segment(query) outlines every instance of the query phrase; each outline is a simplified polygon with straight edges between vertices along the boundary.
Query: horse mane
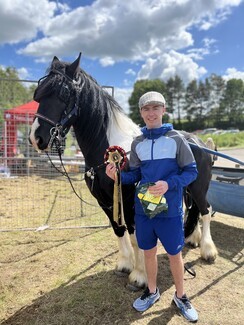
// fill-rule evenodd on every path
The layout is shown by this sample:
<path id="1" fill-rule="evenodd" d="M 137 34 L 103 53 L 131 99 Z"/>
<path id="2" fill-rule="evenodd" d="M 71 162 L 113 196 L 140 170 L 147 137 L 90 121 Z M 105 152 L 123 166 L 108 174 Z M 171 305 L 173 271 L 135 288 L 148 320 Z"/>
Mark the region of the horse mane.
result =
<path id="1" fill-rule="evenodd" d="M 138 136 L 141 132 L 139 126 L 134 123 L 125 113 L 124 111 L 115 99 L 102 87 L 98 83 L 95 78 L 94 78 L 81 68 L 79 68 L 77 78 L 81 77 L 85 82 L 82 92 L 82 97 L 88 97 L 89 93 L 93 95 L 93 99 L 90 103 L 90 108 L 93 114 L 98 114 L 99 118 L 97 120 L 96 131 L 105 128 L 108 142 L 110 146 L 119 144 L 124 150 L 129 151 L 131 143 L 134 137 Z M 90 132 L 89 132 L 90 135 L 93 139 L 94 135 Z M 92 125 L 87 125 L 88 128 Z"/>

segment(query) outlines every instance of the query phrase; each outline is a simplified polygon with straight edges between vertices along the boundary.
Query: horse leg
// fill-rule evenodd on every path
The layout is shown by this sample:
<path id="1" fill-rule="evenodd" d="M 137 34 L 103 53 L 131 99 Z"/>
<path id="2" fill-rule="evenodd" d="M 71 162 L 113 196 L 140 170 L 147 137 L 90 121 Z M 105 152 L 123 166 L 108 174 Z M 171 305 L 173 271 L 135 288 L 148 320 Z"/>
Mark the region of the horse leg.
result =
<path id="1" fill-rule="evenodd" d="M 204 260 L 209 261 L 211 262 L 215 260 L 218 254 L 217 249 L 212 239 L 210 231 L 211 214 L 209 210 L 208 214 L 202 215 L 202 236 L 200 246 L 200 252 L 201 256 Z"/>
<path id="2" fill-rule="evenodd" d="M 207 201 L 205 193 L 207 193 L 207 188 L 204 192 L 204 188 L 199 192 L 196 187 L 197 184 L 192 183 L 190 188 L 191 192 L 192 202 L 192 206 L 186 210 L 188 210 L 187 217 L 187 222 L 185 223 L 185 227 L 186 241 L 195 247 L 197 247 L 200 243 L 200 253 L 202 258 L 207 261 L 214 261 L 217 256 L 217 250 L 211 236 L 210 229 L 211 214 L 211 210 Z M 199 223 L 199 213 L 201 214 L 202 230 L 201 229 Z"/>
<path id="3" fill-rule="evenodd" d="M 131 273 L 134 268 L 134 254 L 130 240 L 129 236 L 127 231 L 125 231 L 123 236 L 121 237 L 117 237 L 118 239 L 118 243 L 119 251 L 117 264 L 116 269 L 116 274 L 123 275 Z"/>
<path id="4" fill-rule="evenodd" d="M 187 243 L 191 245 L 191 246 L 195 248 L 199 246 L 200 244 L 201 239 L 202 235 L 201 228 L 199 222 L 199 217 L 200 213 L 198 208 L 196 204 L 192 199 L 191 193 L 187 192 L 184 197 L 186 209 L 185 212 L 185 243 Z"/>
<path id="5" fill-rule="evenodd" d="M 199 222 L 197 222 L 197 224 L 192 234 L 185 239 L 185 243 L 187 243 L 191 245 L 191 246 L 195 248 L 199 246 L 201 240 L 202 234 L 201 228 Z"/>
<path id="6" fill-rule="evenodd" d="M 130 234 L 131 245 L 132 245 L 134 252 L 135 262 L 133 271 L 130 273 L 129 278 L 129 286 L 128 284 L 129 289 L 134 290 L 132 291 L 137 291 L 138 289 L 146 287 L 147 283 L 147 278 L 145 268 L 144 259 L 144 255 L 143 250 L 141 250 L 138 246 L 135 234 Z"/>

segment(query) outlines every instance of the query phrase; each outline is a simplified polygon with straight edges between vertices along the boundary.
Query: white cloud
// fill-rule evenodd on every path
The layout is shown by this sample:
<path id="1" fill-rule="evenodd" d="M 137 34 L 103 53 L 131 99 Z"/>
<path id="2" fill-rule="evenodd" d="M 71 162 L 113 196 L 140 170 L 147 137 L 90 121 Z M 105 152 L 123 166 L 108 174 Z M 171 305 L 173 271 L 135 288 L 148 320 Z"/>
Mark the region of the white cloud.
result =
<path id="1" fill-rule="evenodd" d="M 56 8 L 55 2 L 50 2 L 46 0 L 30 0 L 26 1 L 22 0 L 0 0 L 0 44 L 11 44 L 18 43 L 22 41 L 28 41 L 36 37 L 38 31 L 42 29 L 45 24 L 45 21 L 50 21 L 54 16 Z"/>
<path id="2" fill-rule="evenodd" d="M 136 72 L 132 69 L 131 68 L 129 69 L 124 73 L 126 74 L 134 76 L 136 75 Z"/>
<path id="3" fill-rule="evenodd" d="M 103 67 L 114 65 L 115 61 L 110 57 L 105 57 L 101 59 L 100 58 L 100 62 Z"/>
<path id="4" fill-rule="evenodd" d="M 186 82 L 201 77 L 208 71 L 202 66 L 195 62 L 201 60 L 206 56 L 218 52 L 216 40 L 204 38 L 202 48 L 194 48 L 194 40 L 191 32 L 192 28 L 206 30 L 220 23 L 228 17 L 231 7 L 240 5 L 241 0 L 195 0 L 193 5 L 192 0 L 135 0 L 131 1 L 111 0 L 94 0 L 91 5 L 70 9 L 65 1 L 31 0 L 0 0 L 0 44 L 17 44 L 22 47 L 16 52 L 20 55 L 35 57 L 37 62 L 49 62 L 54 55 L 67 58 L 76 56 L 81 50 L 84 56 L 94 60 L 98 60 L 101 66 L 105 67 L 114 65 L 119 62 L 128 62 L 143 65 L 136 78 L 161 78 L 165 80 L 177 74 Z M 129 69 L 125 73 L 131 76 L 135 75 L 135 71 Z M 130 86 L 130 79 L 124 79 L 124 85 Z M 118 90 L 122 98 L 122 91 Z"/>
<path id="5" fill-rule="evenodd" d="M 192 60 L 190 56 L 178 53 L 175 51 L 171 51 L 168 53 L 163 54 L 155 59 L 147 59 L 141 70 L 138 74 L 138 79 L 154 79 L 159 78 L 166 81 L 171 77 L 173 77 L 176 75 L 180 76 L 185 83 L 187 83 L 193 79 L 197 79 L 203 76 L 207 72 L 205 68 L 200 66 Z"/>
<path id="6" fill-rule="evenodd" d="M 24 67 L 17 69 L 17 72 L 20 79 L 25 79 L 30 76 L 28 70 Z"/>
<path id="7" fill-rule="evenodd" d="M 33 0 L 27 1 L 30 8 L 27 16 L 21 6 L 22 1 L 8 1 L 20 4 L 14 6 L 8 12 L 4 11 L 5 27 L 9 25 L 8 19 L 12 17 L 12 22 L 15 21 L 15 28 L 22 35 L 22 39 L 33 38 L 33 40 L 21 49 L 18 53 L 39 57 L 45 56 L 50 58 L 54 53 L 59 56 L 69 56 L 77 53 L 81 50 L 85 56 L 95 59 L 99 59 L 103 66 L 111 65 L 115 62 L 126 60 L 134 61 L 147 59 L 149 57 L 159 55 L 170 50 L 179 50 L 194 44 L 189 28 L 195 25 L 199 25 L 207 20 L 214 20 L 216 25 L 219 20 L 220 12 L 232 5 L 236 5 L 237 1 L 227 0 L 220 3 L 214 1 L 196 0 L 193 7 L 191 0 L 170 0 L 164 1 L 134 0 L 129 2 L 118 0 L 96 0 L 90 6 L 80 7 L 54 15 L 59 7 L 55 3 L 44 0 L 37 1 Z M 0 41 L 8 42 L 7 32 L 1 32 L 6 33 L 5 37 L 0 37 Z M 34 38 L 39 29 L 42 33 L 39 39 Z M 0 10 L 3 6 L 4 0 L 0 0 Z M 26 25 L 26 29 L 20 28 L 22 23 Z M 20 34 L 18 37 L 14 36 L 16 40 L 21 40 Z M 23 20 L 20 24 L 18 20 L 19 16 Z"/>
<path id="8" fill-rule="evenodd" d="M 229 68 L 226 70 L 226 74 L 222 77 L 226 80 L 228 80 L 233 78 L 238 79 L 242 79 L 244 82 L 244 71 L 238 71 L 234 68 Z"/>
<path id="9" fill-rule="evenodd" d="M 203 46 L 202 48 L 193 48 L 188 50 L 187 52 L 188 56 L 195 60 L 200 60 L 204 59 L 205 56 L 212 54 L 216 54 L 219 52 L 216 46 L 215 45 L 217 41 L 214 39 L 205 38 L 202 40 Z"/>
<path id="10" fill-rule="evenodd" d="M 131 95 L 133 88 L 118 88 L 116 87 L 114 91 L 114 97 L 115 99 L 127 114 L 129 113 L 129 105 L 128 100 Z"/>

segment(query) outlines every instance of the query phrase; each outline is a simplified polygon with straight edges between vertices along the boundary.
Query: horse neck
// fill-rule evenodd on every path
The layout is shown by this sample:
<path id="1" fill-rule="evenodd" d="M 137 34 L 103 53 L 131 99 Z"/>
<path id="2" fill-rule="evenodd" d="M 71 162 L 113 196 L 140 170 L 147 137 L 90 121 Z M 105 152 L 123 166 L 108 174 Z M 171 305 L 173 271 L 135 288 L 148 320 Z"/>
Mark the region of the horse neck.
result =
<path id="1" fill-rule="evenodd" d="M 131 121 L 126 115 L 121 112 L 117 103 L 103 92 L 105 91 L 93 81 L 84 76 L 85 80 L 85 85 L 80 96 L 80 103 L 79 107 L 80 109 L 79 118 L 77 122 L 74 126 L 78 143 L 86 161 L 87 161 L 90 166 L 101 164 L 105 152 L 108 147 L 114 145 L 120 145 L 126 152 L 130 150 L 131 143 L 134 137 L 140 134 L 141 132 L 138 126 Z"/>
<path id="2" fill-rule="evenodd" d="M 81 133 L 79 128 L 78 131 L 74 126 L 74 129 L 76 136 L 77 141 L 81 151 L 83 155 L 87 166 L 92 167 L 98 166 L 99 165 L 103 163 L 104 155 L 106 150 L 109 146 L 107 139 L 104 135 L 96 136 L 93 140 L 92 142 L 88 141 L 86 141 L 86 137 L 82 135 L 82 131 Z"/>
<path id="3" fill-rule="evenodd" d="M 76 121 L 73 126 L 76 136 L 77 141 L 83 155 L 88 166 L 93 167 L 98 165 L 102 163 L 105 152 L 109 145 L 107 137 L 106 130 L 108 122 L 108 117 L 107 112 L 105 108 L 106 103 L 101 95 L 94 92 L 100 90 L 93 86 L 94 87 L 88 87 L 88 92 L 87 90 L 81 94 L 82 100 L 80 100 L 79 109 L 79 115 Z M 99 105 L 97 104 L 99 101 Z"/>

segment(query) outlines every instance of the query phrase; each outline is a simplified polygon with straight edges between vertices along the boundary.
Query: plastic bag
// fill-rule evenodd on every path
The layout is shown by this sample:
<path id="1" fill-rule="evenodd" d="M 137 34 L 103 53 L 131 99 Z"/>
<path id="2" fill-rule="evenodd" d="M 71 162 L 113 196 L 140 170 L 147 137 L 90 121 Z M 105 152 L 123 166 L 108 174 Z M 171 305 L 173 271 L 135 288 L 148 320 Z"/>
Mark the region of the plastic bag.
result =
<path id="1" fill-rule="evenodd" d="M 156 184 L 154 183 L 147 183 L 137 187 L 137 195 L 142 205 L 144 212 L 149 218 L 153 218 L 154 217 L 158 214 L 162 212 L 167 212 L 168 208 L 168 205 L 164 196 L 155 196 L 149 193 L 148 188 L 150 186 L 152 186 Z"/>

